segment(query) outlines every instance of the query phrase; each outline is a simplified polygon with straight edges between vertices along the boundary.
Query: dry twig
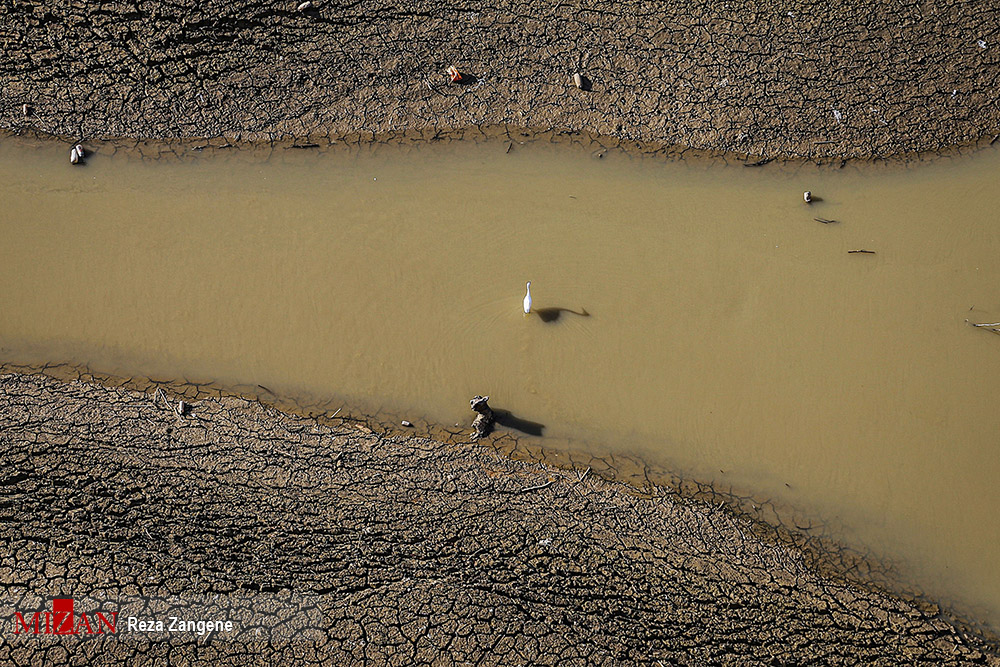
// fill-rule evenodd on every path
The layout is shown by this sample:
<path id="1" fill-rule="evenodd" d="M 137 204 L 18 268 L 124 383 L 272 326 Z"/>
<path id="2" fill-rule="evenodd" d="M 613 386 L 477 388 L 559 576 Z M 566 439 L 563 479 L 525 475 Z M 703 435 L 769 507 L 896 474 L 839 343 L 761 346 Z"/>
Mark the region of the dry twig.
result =
<path id="1" fill-rule="evenodd" d="M 539 490 L 546 488 L 554 483 L 554 480 L 550 480 L 546 482 L 546 483 L 530 487 L 521 488 L 521 492 L 527 492 Z"/>

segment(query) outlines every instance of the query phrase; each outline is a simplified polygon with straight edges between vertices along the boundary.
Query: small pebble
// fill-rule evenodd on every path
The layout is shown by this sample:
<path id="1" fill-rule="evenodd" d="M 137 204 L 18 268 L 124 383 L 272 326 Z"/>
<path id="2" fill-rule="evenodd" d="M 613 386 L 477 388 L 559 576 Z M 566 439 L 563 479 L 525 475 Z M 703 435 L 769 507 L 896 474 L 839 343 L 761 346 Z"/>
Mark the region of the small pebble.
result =
<path id="1" fill-rule="evenodd" d="M 573 81 L 575 85 L 578 89 L 582 89 L 583 85 L 582 76 L 578 73 L 573 74 Z"/>
<path id="2" fill-rule="evenodd" d="M 299 4 L 296 9 L 300 12 L 305 12 L 313 7 L 312 1 L 307 0 Z"/>
<path id="3" fill-rule="evenodd" d="M 28 104 L 24 104 L 22 107 L 23 115 L 26 117 L 30 115 L 31 108 Z"/>
<path id="4" fill-rule="evenodd" d="M 183 416 L 188 411 L 189 405 L 183 400 L 179 400 L 177 407 L 177 414 Z"/>
<path id="5" fill-rule="evenodd" d="M 412 423 L 406 420 L 404 420 L 400 423 L 405 427 L 412 427 L 413 425 Z"/>

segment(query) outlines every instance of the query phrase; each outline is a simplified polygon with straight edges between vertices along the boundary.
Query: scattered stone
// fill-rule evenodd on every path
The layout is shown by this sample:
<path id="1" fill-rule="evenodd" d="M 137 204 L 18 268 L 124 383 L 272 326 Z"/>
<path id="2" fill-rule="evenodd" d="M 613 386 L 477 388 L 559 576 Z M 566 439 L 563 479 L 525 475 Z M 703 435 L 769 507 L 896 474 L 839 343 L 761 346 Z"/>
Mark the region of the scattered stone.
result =
<path id="1" fill-rule="evenodd" d="M 406 420 L 404 420 L 400 423 L 405 427 L 412 427 L 413 425 L 412 423 Z"/>
<path id="2" fill-rule="evenodd" d="M 23 116 L 27 117 L 29 116 L 31 111 L 31 107 L 27 104 L 22 105 Z"/>
<path id="3" fill-rule="evenodd" d="M 583 80 L 581 74 L 575 73 L 573 76 L 573 82 L 575 86 L 579 89 L 583 89 Z"/>
<path id="4" fill-rule="evenodd" d="M 178 415 L 183 416 L 189 411 L 190 405 L 183 400 L 179 400 L 176 410 Z"/>
<path id="5" fill-rule="evenodd" d="M 297 5 L 296 9 L 300 12 L 305 12 L 312 8 L 314 4 L 309 0 L 307 0 Z"/>

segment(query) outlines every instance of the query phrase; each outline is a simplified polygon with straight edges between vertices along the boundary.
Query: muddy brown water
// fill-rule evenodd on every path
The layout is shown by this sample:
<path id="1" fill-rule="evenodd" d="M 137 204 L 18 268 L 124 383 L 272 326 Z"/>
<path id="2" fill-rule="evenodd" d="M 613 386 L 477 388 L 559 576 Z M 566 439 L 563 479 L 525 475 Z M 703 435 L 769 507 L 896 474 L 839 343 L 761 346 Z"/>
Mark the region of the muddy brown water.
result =
<path id="1" fill-rule="evenodd" d="M 0 360 L 18 363 L 74 362 L 108 373 L 265 386 L 279 395 L 348 404 L 445 424 L 469 423 L 468 399 L 477 392 L 543 430 L 540 442 L 594 443 L 804 511 L 836 529 L 841 540 L 894 561 L 907 583 L 1000 628 L 1000 458 L 1000 337 L 965 322 L 1000 322 L 1000 150 L 916 167 L 737 166 L 596 154 L 581 147 L 479 143 L 261 153 L 227 152 L 156 161 L 98 155 L 73 169 L 65 145 L 7 140 L 0 152 Z M 529 279 L 537 312 L 525 318 L 520 305 Z M 801 199 L 804 189 L 821 199 L 808 207 Z"/>

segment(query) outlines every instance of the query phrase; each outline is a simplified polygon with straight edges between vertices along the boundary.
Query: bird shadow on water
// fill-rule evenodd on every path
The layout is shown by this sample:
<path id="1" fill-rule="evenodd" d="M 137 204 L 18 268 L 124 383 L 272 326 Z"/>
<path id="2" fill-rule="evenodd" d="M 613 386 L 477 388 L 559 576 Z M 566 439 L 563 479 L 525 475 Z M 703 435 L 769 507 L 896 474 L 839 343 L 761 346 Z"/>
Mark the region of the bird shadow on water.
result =
<path id="1" fill-rule="evenodd" d="M 567 313 L 581 317 L 591 317 L 590 313 L 585 309 L 581 308 L 579 312 L 566 308 L 554 307 L 548 308 L 539 308 L 531 310 L 545 323 L 552 323 L 559 320 L 563 313 Z"/>
<path id="2" fill-rule="evenodd" d="M 518 417 L 509 411 L 501 408 L 494 408 L 493 410 L 496 423 L 513 430 L 530 435 L 541 436 L 546 425 Z"/>

